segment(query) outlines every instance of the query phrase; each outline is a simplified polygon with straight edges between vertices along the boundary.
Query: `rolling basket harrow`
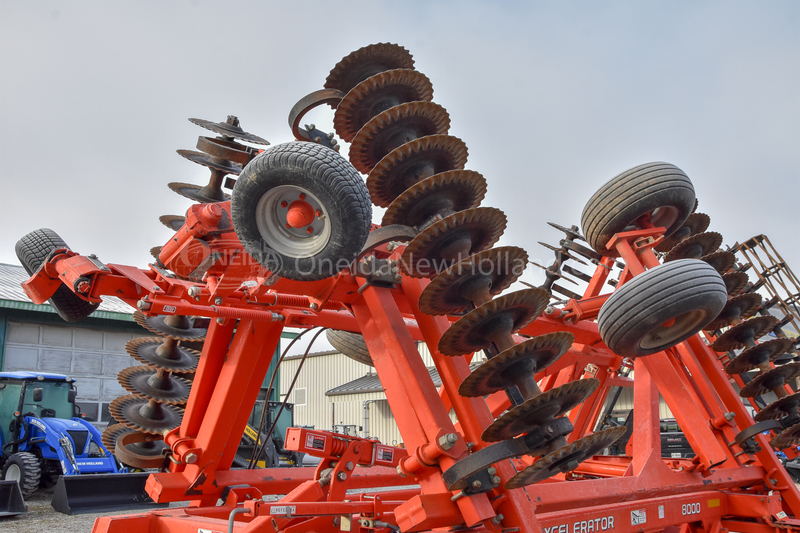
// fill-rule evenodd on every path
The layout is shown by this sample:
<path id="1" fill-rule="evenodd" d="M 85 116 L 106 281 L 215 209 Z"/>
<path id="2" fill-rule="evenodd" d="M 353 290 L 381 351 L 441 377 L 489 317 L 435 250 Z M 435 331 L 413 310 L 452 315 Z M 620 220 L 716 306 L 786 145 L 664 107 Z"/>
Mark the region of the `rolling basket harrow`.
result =
<path id="1" fill-rule="evenodd" d="M 178 153 L 212 171 L 207 186 L 171 182 L 170 189 L 197 202 L 182 216 L 160 217 L 176 234 L 152 252 L 156 261 L 144 270 L 73 253 L 47 229 L 22 238 L 17 253 L 37 253 L 25 290 L 36 304 L 50 300 L 65 318 L 76 321 L 92 312 L 102 295 L 113 295 L 138 308 L 135 320 L 158 336 L 129 342 L 128 352 L 145 366 L 123 370 L 119 381 L 132 393 L 113 402 L 112 414 L 121 423 L 108 429 L 103 440 L 128 464 L 145 468 L 169 466 L 147 480 L 147 492 L 158 503 L 190 500 L 192 506 L 98 519 L 94 531 L 262 531 L 266 532 L 476 530 L 569 533 L 677 530 L 761 532 L 800 528 L 800 495 L 772 446 L 792 455 L 800 437 L 800 401 L 789 385 L 800 375 L 800 363 L 787 362 L 796 346 L 780 329 L 790 320 L 773 316 L 744 271 L 718 233 L 708 232 L 709 216 L 698 213 L 693 184 L 677 166 L 657 162 L 637 166 L 608 181 L 587 201 L 580 228 L 550 224 L 566 236 L 559 244 L 542 286 L 507 292 L 531 261 L 521 247 L 495 246 L 507 226 L 501 210 L 480 205 L 488 187 L 483 175 L 465 168 L 468 152 L 464 141 L 448 134 L 449 114 L 433 100 L 433 86 L 402 46 L 377 43 L 351 53 L 333 68 L 321 89 L 300 100 L 288 117 L 296 141 L 265 148 L 267 141 L 243 130 L 235 116 L 222 123 L 191 119 L 218 137 L 200 137 L 195 151 Z M 318 468 L 230 470 L 238 443 L 283 329 L 325 327 L 363 360 L 368 351 L 406 446 L 403 450 L 371 440 L 297 428 L 290 429 L 285 447 L 323 457 Z M 601 455 L 627 432 L 626 427 L 599 428 L 609 391 L 618 386 L 633 387 L 634 417 L 624 456 Z M 664 398 L 696 454 L 692 459 L 661 459 L 659 394 Z M 339 155 L 334 135 L 300 123 L 307 112 L 322 103 L 333 106 L 335 134 L 350 145 L 349 162 Z M 425 342 L 443 383 L 436 389 L 416 347 Z M 380 226 L 371 226 L 371 203 L 386 209 Z M 473 355 L 482 352 L 487 359 L 471 371 Z M 760 397 L 770 391 L 779 399 L 767 406 Z M 263 501 L 262 495 L 285 495 L 277 501 Z"/>

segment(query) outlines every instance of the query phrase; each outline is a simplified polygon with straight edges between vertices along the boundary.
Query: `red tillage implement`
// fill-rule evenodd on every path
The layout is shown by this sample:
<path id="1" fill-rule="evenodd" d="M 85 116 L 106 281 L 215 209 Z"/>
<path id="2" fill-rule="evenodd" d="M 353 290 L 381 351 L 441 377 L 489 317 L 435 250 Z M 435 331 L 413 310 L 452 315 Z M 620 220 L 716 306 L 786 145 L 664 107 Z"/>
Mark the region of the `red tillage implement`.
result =
<path id="1" fill-rule="evenodd" d="M 774 366 L 775 350 L 751 355 L 732 377 L 757 395 L 773 390 L 784 404 L 771 408 L 787 427 L 771 420 L 754 423 L 716 352 L 761 346 L 758 338 L 778 326 L 778 322 L 755 323 L 747 303 L 731 303 L 722 274 L 735 268 L 714 235 L 698 233 L 693 185 L 680 169 L 664 162 L 640 165 L 610 180 L 586 203 L 581 229 L 556 227 L 566 233 L 543 287 L 506 292 L 528 263 L 527 253 L 517 247 L 493 247 L 505 228 L 506 218 L 497 208 L 479 207 L 487 186 L 481 174 L 465 169 L 466 146 L 448 133 L 449 116 L 433 102 L 430 81 L 414 70 L 411 55 L 398 45 L 378 44 L 353 52 L 332 70 L 323 89 L 302 99 L 289 116 L 297 141 L 257 151 L 235 141 L 264 142 L 240 129 L 234 116 L 225 123 L 195 122 L 221 135 L 202 152 L 184 155 L 213 169 L 207 187 L 171 183 L 173 189 L 200 202 L 183 217 L 167 217 L 177 234 L 155 253 L 158 261 L 146 269 L 104 263 L 75 253 L 37 231 L 21 240 L 22 255 L 43 248 L 24 288 L 36 304 L 49 300 L 74 320 L 105 295 L 115 295 L 141 311 L 140 323 L 168 339 L 162 344 L 136 343 L 133 355 L 161 369 L 150 394 L 119 400 L 115 414 L 134 434 L 164 435 L 162 445 L 149 448 L 126 433 L 114 441 L 132 464 L 168 453 L 169 470 L 149 476 L 147 491 L 156 502 L 191 501 L 190 507 L 98 519 L 95 532 L 251 532 L 486 530 L 502 532 L 587 533 L 672 530 L 762 532 L 799 528 L 800 494 L 775 453 L 767 431 L 781 432 L 780 446 L 795 445 L 800 435 L 790 423 L 798 413 L 788 385 L 797 375 L 792 365 Z M 362 334 L 407 449 L 384 446 L 375 441 L 316 431 L 290 429 L 286 446 L 323 457 L 317 468 L 230 470 L 236 448 L 284 328 L 322 327 Z M 627 430 L 599 428 L 610 389 L 633 386 L 634 420 L 625 455 L 603 455 Z M 697 454 L 691 459 L 662 459 L 659 420 L 660 393 Z M 334 127 L 341 138 L 351 142 L 349 163 L 337 154 L 331 136 L 299 122 L 307 110 L 323 102 L 336 107 Z M 196 371 L 184 413 L 164 401 L 170 370 Z M 178 344 L 205 337 L 198 363 L 182 363 Z M 443 383 L 437 390 L 417 348 L 418 341 L 426 343 Z M 582 296 L 554 284 L 568 273 L 587 283 Z M 387 209 L 381 228 L 370 227 L 370 201 Z M 229 200 L 221 190 L 222 174 L 239 174 Z M 728 331 L 701 331 L 721 315 Z M 583 273 L 566 262 L 594 263 L 594 274 Z M 487 361 L 470 371 L 474 353 L 484 352 Z M 553 303 L 551 290 L 573 296 Z M 285 495 L 277 501 L 262 501 L 267 494 Z M 763 373 L 750 381 L 750 367 Z M 200 318 L 211 319 L 206 332 Z"/>

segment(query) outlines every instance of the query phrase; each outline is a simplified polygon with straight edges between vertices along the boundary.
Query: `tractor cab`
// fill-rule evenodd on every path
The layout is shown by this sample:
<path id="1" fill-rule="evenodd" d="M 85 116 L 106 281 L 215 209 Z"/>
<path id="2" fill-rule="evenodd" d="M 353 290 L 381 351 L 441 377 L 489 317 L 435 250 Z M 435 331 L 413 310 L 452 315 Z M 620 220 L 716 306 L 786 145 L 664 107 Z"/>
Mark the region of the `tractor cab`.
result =
<path id="1" fill-rule="evenodd" d="M 3 479 L 18 481 L 24 497 L 30 496 L 41 484 L 46 485 L 54 483 L 59 475 L 72 475 L 86 473 L 107 473 L 120 471 L 114 457 L 102 444 L 100 431 L 79 416 L 79 410 L 75 404 L 76 390 L 72 378 L 59 374 L 24 372 L 0 372 L 0 445 L 2 449 Z"/>

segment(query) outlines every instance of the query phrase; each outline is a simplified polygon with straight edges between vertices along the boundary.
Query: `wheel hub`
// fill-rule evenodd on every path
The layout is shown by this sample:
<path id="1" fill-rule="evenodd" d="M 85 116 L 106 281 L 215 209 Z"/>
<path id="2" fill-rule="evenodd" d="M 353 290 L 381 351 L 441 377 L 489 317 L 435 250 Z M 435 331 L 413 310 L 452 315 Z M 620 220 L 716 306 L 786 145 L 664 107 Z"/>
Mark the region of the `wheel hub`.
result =
<path id="1" fill-rule="evenodd" d="M 331 228 L 327 221 L 327 213 L 320 200 L 310 192 L 298 186 L 282 185 L 268 190 L 259 201 L 256 208 L 256 218 L 258 230 L 265 242 L 277 252 L 288 257 L 307 257 L 321 252 L 328 243 L 331 235 Z"/>

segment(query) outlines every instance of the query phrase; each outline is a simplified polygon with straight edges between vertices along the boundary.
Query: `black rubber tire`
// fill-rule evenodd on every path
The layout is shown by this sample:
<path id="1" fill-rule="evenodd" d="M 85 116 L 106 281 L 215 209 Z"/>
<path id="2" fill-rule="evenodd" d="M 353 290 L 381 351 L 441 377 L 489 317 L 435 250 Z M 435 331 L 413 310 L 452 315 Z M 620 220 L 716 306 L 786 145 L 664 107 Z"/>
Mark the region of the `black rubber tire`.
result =
<path id="1" fill-rule="evenodd" d="M 40 463 L 34 454 L 27 452 L 19 452 L 9 456 L 3 467 L 3 480 L 16 479 L 13 471 L 9 477 L 9 470 L 17 470 L 20 489 L 24 498 L 27 499 L 39 488 L 41 475 Z"/>
<path id="2" fill-rule="evenodd" d="M 607 182 L 589 199 L 582 212 L 581 225 L 587 241 L 592 248 L 602 255 L 614 257 L 619 256 L 615 249 L 610 250 L 605 247 L 615 233 L 637 229 L 636 220 L 646 214 L 651 213 L 651 222 L 658 226 L 666 227 L 665 236 L 669 236 L 680 228 L 694 208 L 696 199 L 693 185 L 684 172 L 672 164 L 660 162 L 653 162 L 634 167 L 618 175 Z"/>
<path id="3" fill-rule="evenodd" d="M 44 460 L 40 462 L 41 473 L 40 478 L 40 488 L 46 489 L 55 485 L 62 474 L 62 470 L 58 461 L 54 460 Z"/>
<path id="4" fill-rule="evenodd" d="M 693 259 L 683 259 L 660 265 L 637 276 L 615 291 L 602 306 L 597 319 L 598 327 L 602 339 L 613 352 L 624 357 L 638 357 L 652 354 L 669 348 L 685 340 L 701 330 L 720 313 L 727 300 L 726 288 L 719 273 L 704 261 Z M 666 328 L 662 325 L 674 318 L 676 323 Z"/>
<path id="5" fill-rule="evenodd" d="M 238 178 L 231 198 L 231 211 L 234 228 L 246 251 L 259 263 L 277 275 L 296 281 L 313 281 L 333 276 L 348 266 L 361 250 L 367 238 L 371 223 L 371 205 L 367 188 L 361 176 L 350 163 L 333 150 L 311 142 L 292 142 L 271 147 L 247 165 Z M 277 247 L 278 240 L 265 238 L 259 230 L 258 210 L 260 201 L 274 188 L 282 186 L 301 188 L 315 197 L 326 211 L 330 234 L 323 248 L 312 253 L 299 249 L 296 255 L 275 249 L 288 246 L 284 242 Z M 262 222 L 269 217 L 262 217 Z"/>
<path id="6" fill-rule="evenodd" d="M 347 331 L 330 329 L 326 331 L 327 339 L 334 348 L 344 355 L 356 361 L 370 366 L 374 366 L 365 341 L 362 335 Z"/>
<path id="7" fill-rule="evenodd" d="M 29 276 L 34 274 L 48 258 L 52 251 L 61 248 L 68 248 L 65 242 L 53 231 L 45 227 L 31 232 L 21 238 L 16 244 L 15 249 L 16 255 Z M 62 283 L 49 300 L 50 305 L 54 308 L 62 319 L 68 322 L 77 322 L 87 317 L 97 309 L 99 305 L 82 299 Z"/>

